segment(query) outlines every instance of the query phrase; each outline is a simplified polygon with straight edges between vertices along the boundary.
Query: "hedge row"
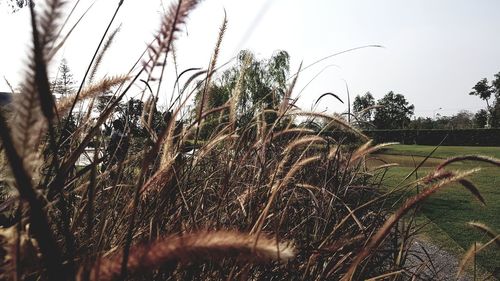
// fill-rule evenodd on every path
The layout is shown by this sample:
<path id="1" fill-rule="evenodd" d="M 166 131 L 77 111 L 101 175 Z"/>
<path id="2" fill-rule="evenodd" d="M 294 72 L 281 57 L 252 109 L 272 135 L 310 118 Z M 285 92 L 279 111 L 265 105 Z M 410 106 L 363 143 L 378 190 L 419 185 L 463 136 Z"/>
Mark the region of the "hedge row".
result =
<path id="1" fill-rule="evenodd" d="M 500 146 L 500 129 L 496 128 L 497 129 L 474 129 L 452 130 L 377 130 L 363 131 L 366 135 L 374 139 L 374 141 L 378 143 L 389 142 L 399 142 L 403 144 L 438 145 L 444 138 L 443 145 L 464 146 Z"/>

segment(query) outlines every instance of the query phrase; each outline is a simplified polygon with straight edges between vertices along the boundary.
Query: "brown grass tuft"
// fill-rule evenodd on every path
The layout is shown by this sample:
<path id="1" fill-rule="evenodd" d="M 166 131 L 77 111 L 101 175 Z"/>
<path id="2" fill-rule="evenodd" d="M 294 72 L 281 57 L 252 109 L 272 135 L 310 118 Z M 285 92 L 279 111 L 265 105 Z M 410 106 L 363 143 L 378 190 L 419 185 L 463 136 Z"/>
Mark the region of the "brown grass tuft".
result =
<path id="1" fill-rule="evenodd" d="M 260 262 L 272 260 L 279 260 L 286 261 L 294 257 L 295 253 L 294 247 L 289 243 L 277 243 L 274 239 L 262 236 L 254 248 L 255 236 L 232 231 L 220 231 L 210 232 L 204 231 L 202 232 L 179 235 L 175 235 L 147 244 L 135 246 L 130 249 L 130 254 L 127 267 L 131 274 L 136 274 L 149 271 L 168 264 L 182 262 L 219 261 L 228 258 L 236 258 L 241 261 Z M 108 258 L 102 258 L 95 263 L 91 273 L 92 280 L 116 280 L 120 274 L 122 255 L 113 255 Z"/>

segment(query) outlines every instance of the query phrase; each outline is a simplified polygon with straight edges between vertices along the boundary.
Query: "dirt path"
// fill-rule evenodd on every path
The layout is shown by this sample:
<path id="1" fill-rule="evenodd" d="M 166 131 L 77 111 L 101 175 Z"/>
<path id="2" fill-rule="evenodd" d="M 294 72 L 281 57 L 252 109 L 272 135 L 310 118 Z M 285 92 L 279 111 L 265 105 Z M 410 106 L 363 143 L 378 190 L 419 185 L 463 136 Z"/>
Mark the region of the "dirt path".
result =
<path id="1" fill-rule="evenodd" d="M 464 273 L 458 280 L 456 277 L 460 261 L 460 257 L 458 257 L 430 242 L 425 239 L 417 239 L 412 244 L 408 258 L 408 264 L 410 268 L 410 272 L 415 273 L 417 280 L 456 280 L 465 281 L 474 280 L 473 274 L 469 272 Z M 485 279 L 486 274 L 482 273 L 475 280 L 498 280 L 492 277 L 487 279 Z"/>

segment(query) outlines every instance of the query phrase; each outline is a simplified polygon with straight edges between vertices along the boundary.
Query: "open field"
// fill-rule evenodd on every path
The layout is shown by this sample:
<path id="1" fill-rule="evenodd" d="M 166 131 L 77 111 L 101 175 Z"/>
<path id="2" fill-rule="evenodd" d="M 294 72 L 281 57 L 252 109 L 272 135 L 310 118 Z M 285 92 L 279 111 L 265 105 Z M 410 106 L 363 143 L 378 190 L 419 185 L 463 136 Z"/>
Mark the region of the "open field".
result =
<path id="1" fill-rule="evenodd" d="M 460 185 L 450 185 L 429 198 L 423 204 L 421 210 L 422 214 L 442 230 L 462 248 L 466 250 L 476 241 L 487 242 L 486 237 L 466 225 L 467 222 L 476 221 L 482 222 L 498 232 L 500 228 L 500 203 L 500 184 L 499 169 L 486 164 L 471 162 L 458 163 L 451 166 L 451 170 L 465 170 L 477 167 L 482 168 L 479 172 L 470 178 L 476 185 L 485 199 L 487 205 L 483 206 L 471 196 L 469 192 Z M 425 155 L 431 152 L 434 147 L 413 145 L 395 145 L 378 156 L 386 161 L 398 163 L 400 166 L 392 168 L 388 171 L 384 183 L 389 187 L 394 187 L 405 184 L 416 178 L 414 175 L 404 183 L 400 182 L 423 160 Z M 443 158 L 467 154 L 478 154 L 496 157 L 500 157 L 500 148 L 496 147 L 440 147 L 433 156 Z M 478 262 L 488 270 L 492 271 L 499 266 L 500 253 L 493 247 L 479 255 Z M 435 158 L 429 158 L 425 164 L 416 172 L 417 176 L 422 176 L 430 172 L 434 166 L 442 160 Z M 453 244 L 446 240 L 446 235 L 436 235 L 428 233 L 429 238 L 448 247 Z"/>

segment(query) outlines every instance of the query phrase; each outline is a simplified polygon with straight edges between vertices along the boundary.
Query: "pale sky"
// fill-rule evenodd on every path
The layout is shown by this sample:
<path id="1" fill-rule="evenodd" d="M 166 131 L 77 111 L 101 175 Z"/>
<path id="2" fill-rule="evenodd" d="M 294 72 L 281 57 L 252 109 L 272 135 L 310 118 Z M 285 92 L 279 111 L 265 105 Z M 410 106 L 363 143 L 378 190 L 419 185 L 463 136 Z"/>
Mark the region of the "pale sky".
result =
<path id="1" fill-rule="evenodd" d="M 309 109 L 316 99 L 325 92 L 334 92 L 347 102 L 344 79 L 348 84 L 352 98 L 369 90 L 377 100 L 391 90 L 404 95 L 415 107 L 416 116 L 451 115 L 463 109 L 474 112 L 486 105 L 479 98 L 468 95 L 475 83 L 485 77 L 490 80 L 500 69 L 500 0 L 378 0 L 314 0 L 309 1 L 301 0 L 205 0 L 191 14 L 182 34 L 176 44 L 179 70 L 194 67 L 207 67 L 225 10 L 228 17 L 228 29 L 223 40 L 219 63 L 224 63 L 241 49 L 250 49 L 261 58 L 269 57 L 275 50 L 284 49 L 291 55 L 291 74 L 296 71 L 301 60 L 307 65 L 321 58 L 346 49 L 371 44 L 381 44 L 384 48 L 364 49 L 334 57 L 312 67 L 302 73 L 295 89 L 295 96 L 318 72 L 327 67 L 300 95 L 299 105 L 304 109 Z M 158 29 L 162 8 L 159 0 L 125 1 L 114 26 L 122 22 L 122 28 L 99 72 L 99 76 L 126 73 Z M 81 79 L 98 42 L 119 0 L 96 0 L 94 5 L 55 60 L 52 68 L 52 74 L 62 57 L 66 58 L 77 81 Z M 20 79 L 30 40 L 29 11 L 25 9 L 13 14 L 7 12 L 4 3 L 0 7 L 0 91 L 9 91 L 2 77 L 16 85 Z M 346 111 L 346 106 L 326 97 L 317 109 L 338 112 Z M 81 0 L 73 18 L 76 20 L 93 1 Z M 171 68 L 167 70 L 167 81 L 171 82 L 174 72 Z M 170 89 L 163 94 L 169 99 Z M 167 8 L 170 1 L 162 1 Z"/>

